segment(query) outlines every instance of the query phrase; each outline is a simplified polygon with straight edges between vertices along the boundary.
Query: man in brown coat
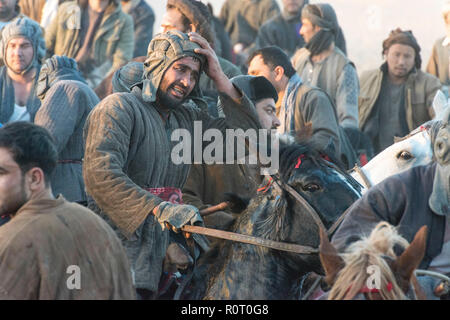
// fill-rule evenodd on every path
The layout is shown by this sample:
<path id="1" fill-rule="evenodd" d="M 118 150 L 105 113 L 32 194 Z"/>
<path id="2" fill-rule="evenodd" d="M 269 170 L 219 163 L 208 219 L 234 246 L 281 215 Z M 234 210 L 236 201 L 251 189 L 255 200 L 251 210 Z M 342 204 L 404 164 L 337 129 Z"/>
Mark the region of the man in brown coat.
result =
<path id="1" fill-rule="evenodd" d="M 11 220 L 0 228 L 0 300 L 11 299 L 134 299 L 135 295 L 130 267 L 125 251 L 113 230 L 100 218 L 91 211 L 77 204 L 66 201 L 63 196 L 53 197 L 49 178 L 56 165 L 57 151 L 50 134 L 43 128 L 27 122 L 16 122 L 0 128 L 0 215 L 6 214 L 12 216 Z"/>
<path id="2" fill-rule="evenodd" d="M 364 72 L 360 77 L 361 89 L 359 100 L 359 118 L 361 130 L 371 138 L 376 153 L 380 152 L 392 144 L 395 136 L 402 137 L 422 124 L 434 117 L 432 102 L 437 90 L 441 88 L 441 83 L 436 77 L 421 71 L 420 47 L 411 31 L 403 31 L 399 28 L 392 31 L 389 36 L 383 43 L 383 53 L 385 61 L 380 68 Z"/>

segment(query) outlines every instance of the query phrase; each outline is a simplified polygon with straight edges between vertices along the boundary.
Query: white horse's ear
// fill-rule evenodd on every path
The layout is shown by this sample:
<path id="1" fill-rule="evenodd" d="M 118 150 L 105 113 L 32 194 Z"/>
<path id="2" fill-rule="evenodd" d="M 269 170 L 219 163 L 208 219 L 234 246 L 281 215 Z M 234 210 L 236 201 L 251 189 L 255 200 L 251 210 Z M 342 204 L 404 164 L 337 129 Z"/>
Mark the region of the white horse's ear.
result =
<path id="1" fill-rule="evenodd" d="M 438 90 L 433 100 L 432 106 L 435 114 L 435 116 L 434 120 L 442 120 L 442 118 L 444 114 L 446 109 L 449 108 L 450 104 L 450 99 L 447 100 L 446 96 L 445 95 L 441 90 Z"/>

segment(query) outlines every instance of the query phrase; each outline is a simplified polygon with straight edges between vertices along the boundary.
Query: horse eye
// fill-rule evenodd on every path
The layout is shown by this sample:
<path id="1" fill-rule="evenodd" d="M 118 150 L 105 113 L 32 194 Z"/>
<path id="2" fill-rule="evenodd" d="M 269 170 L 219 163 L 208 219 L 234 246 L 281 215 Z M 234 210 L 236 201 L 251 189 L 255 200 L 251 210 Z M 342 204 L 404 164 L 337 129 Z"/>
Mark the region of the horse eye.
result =
<path id="1" fill-rule="evenodd" d="M 305 186 L 302 186 L 302 189 L 307 192 L 315 192 L 319 190 L 320 190 L 320 186 L 318 184 L 312 183 Z"/>
<path id="2" fill-rule="evenodd" d="M 407 151 L 402 151 L 398 153 L 397 158 L 403 160 L 409 160 L 413 158 L 414 158 L 412 154 Z"/>

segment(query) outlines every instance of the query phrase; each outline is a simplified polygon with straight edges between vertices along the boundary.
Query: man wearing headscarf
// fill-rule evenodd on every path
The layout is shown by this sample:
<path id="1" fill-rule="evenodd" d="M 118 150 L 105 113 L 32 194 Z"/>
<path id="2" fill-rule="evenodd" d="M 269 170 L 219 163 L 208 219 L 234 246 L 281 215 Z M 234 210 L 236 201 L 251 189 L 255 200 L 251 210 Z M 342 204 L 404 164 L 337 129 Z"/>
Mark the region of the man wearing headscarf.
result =
<path id="1" fill-rule="evenodd" d="M 42 104 L 36 115 L 35 123 L 47 129 L 53 137 L 58 153 L 58 163 L 51 177 L 52 192 L 56 195 L 61 194 L 69 201 L 87 205 L 87 199 L 82 174 L 82 160 L 84 155 L 83 128 L 88 114 L 99 101 L 93 90 L 88 87 L 77 67 L 76 63 L 73 59 L 62 56 L 54 56 L 45 62 L 41 69 L 36 92 Z"/>
<path id="2" fill-rule="evenodd" d="M 0 42 L 0 58 L 5 62 L 5 66 L 0 68 L 0 123 L 5 124 L 9 122 L 20 121 L 33 121 L 40 104 L 35 92 L 36 85 L 42 60 L 45 55 L 45 45 L 40 26 L 35 22 L 28 18 L 19 18 L 6 25 L 2 31 L 2 38 Z"/>
<path id="3" fill-rule="evenodd" d="M 120 0 L 72 0 L 59 5 L 56 17 L 47 28 L 45 34 L 45 39 L 48 51 L 47 58 L 55 54 L 72 58 L 77 62 L 79 68 L 90 87 L 95 88 L 106 77 L 131 59 L 134 51 L 134 37 L 133 20 L 129 15 L 123 12 Z"/>
<path id="4" fill-rule="evenodd" d="M 440 128 L 436 130 L 436 135 L 432 137 L 434 155 L 436 162 L 423 166 L 418 166 L 388 178 L 368 190 L 361 199 L 354 203 L 333 237 L 332 241 L 339 250 L 343 250 L 352 242 L 357 240 L 362 235 L 367 235 L 379 221 L 386 221 L 398 228 L 399 232 L 408 242 L 412 241 L 417 231 L 424 225 L 428 226 L 426 252 L 419 268 L 438 272 L 449 275 L 450 271 L 450 138 L 450 110 L 446 111 L 442 121 L 436 124 Z M 435 286 L 431 286 L 431 292 L 426 295 L 431 298 Z M 423 278 L 423 284 L 430 282 Z"/>
<path id="5" fill-rule="evenodd" d="M 442 13 L 446 27 L 446 36 L 437 39 L 433 47 L 431 56 L 428 62 L 426 69 L 427 72 L 439 78 L 443 85 L 450 86 L 450 70 L 449 72 L 450 64 L 450 1 L 447 1 L 442 9 Z"/>
<path id="6" fill-rule="evenodd" d="M 182 204 L 182 188 L 187 178 L 190 165 L 185 163 L 178 164 L 171 159 L 171 150 L 178 144 L 170 138 L 177 128 L 189 131 L 190 137 L 194 137 L 194 121 L 201 121 L 203 131 L 212 128 L 219 129 L 224 135 L 226 129 L 235 126 L 243 129 L 260 128 L 257 116 L 248 98 L 232 85 L 221 69 L 215 53 L 207 41 L 196 33 L 185 34 L 176 30 L 154 36 L 149 46 L 142 81 L 133 87 L 130 93 L 114 93 L 100 102 L 89 115 L 85 127 L 85 156 L 83 166 L 83 175 L 88 195 L 89 207 L 106 219 L 117 232 L 125 247 L 134 272 L 136 287 L 142 298 L 157 294 L 163 261 L 169 241 L 176 235 L 169 233 L 166 223 L 178 230 L 185 224 L 203 223 L 198 208 Z M 225 115 L 238 114 L 230 119 L 223 118 L 213 119 L 197 105 L 204 104 L 199 89 L 198 80 L 203 69 L 212 78 L 219 92 Z M 206 249 L 204 238 L 194 234 L 195 243 Z M 199 255 L 198 247 L 192 248 L 194 258 Z M 182 236 L 178 241 L 185 241 Z"/>
<path id="7" fill-rule="evenodd" d="M 335 11 L 329 4 L 309 4 L 302 9 L 302 25 L 300 32 L 306 43 L 305 47 L 297 51 L 292 59 L 293 65 L 305 83 L 318 87 L 325 91 L 331 98 L 335 105 L 338 116 L 339 124 L 344 127 L 358 128 L 358 105 L 359 85 L 358 78 L 354 64 L 347 58 L 341 44 L 344 43 L 342 31 L 338 23 Z"/>
<path id="8" fill-rule="evenodd" d="M 411 31 L 403 31 L 398 28 L 391 32 L 388 38 L 383 41 L 382 51 L 385 61 L 380 68 L 363 72 L 360 77 L 361 89 L 359 104 L 359 118 L 361 130 L 369 136 L 372 142 L 376 154 L 393 144 L 395 136 L 402 137 L 434 117 L 434 112 L 432 108 L 432 102 L 437 91 L 441 86 L 439 79 L 420 70 L 421 64 L 420 47 Z"/>
<path id="9" fill-rule="evenodd" d="M 134 33 L 135 43 L 133 56 L 134 58 L 146 55 L 148 46 L 153 36 L 153 28 L 155 20 L 155 15 L 152 9 L 148 3 L 144 0 L 121 0 L 123 11 L 131 16 L 133 20 L 134 26 Z"/>
<path id="10" fill-rule="evenodd" d="M 296 51 L 305 45 L 305 41 L 299 32 L 301 27 L 301 13 L 304 6 L 308 4 L 309 0 L 282 0 L 283 6 L 283 11 L 263 24 L 259 30 L 255 43 L 255 49 L 257 49 L 269 46 L 277 46 L 284 50 L 289 57 L 293 56 Z"/>
<path id="11" fill-rule="evenodd" d="M 197 0 L 168 0 L 165 13 L 162 19 L 161 26 L 162 32 L 173 30 L 177 30 L 185 33 L 190 32 L 196 32 L 206 39 L 215 51 L 217 40 L 211 15 L 206 5 Z M 204 74 L 202 74 L 199 81 L 200 88 L 208 104 L 211 115 L 218 116 L 216 108 L 218 97 L 218 93 L 212 80 Z M 226 76 L 230 78 L 241 74 L 240 70 L 230 62 L 223 58 L 216 52 L 221 67 Z"/>

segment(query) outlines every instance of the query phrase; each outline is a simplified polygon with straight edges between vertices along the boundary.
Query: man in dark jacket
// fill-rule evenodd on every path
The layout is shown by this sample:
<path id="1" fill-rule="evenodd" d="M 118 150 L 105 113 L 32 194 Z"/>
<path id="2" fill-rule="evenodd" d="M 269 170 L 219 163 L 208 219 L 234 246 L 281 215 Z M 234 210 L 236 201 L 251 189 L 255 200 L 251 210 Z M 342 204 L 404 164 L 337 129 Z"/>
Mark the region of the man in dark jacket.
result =
<path id="1" fill-rule="evenodd" d="M 393 176 L 374 186 L 350 208 L 345 218 L 333 237 L 332 241 L 339 250 L 343 250 L 351 243 L 363 235 L 368 235 L 374 226 L 381 221 L 386 221 L 397 227 L 401 235 L 411 243 L 417 231 L 424 225 L 428 227 L 426 252 L 419 268 L 435 271 L 446 274 L 450 274 L 450 142 L 450 109 L 444 116 L 441 127 L 433 141 L 436 162 L 428 165 L 415 167 L 402 173 Z M 423 278 L 422 282 L 427 283 L 429 279 Z"/>
<path id="2" fill-rule="evenodd" d="M 305 45 L 305 42 L 302 36 L 299 32 L 301 28 L 301 12 L 304 6 L 308 4 L 308 0 L 283 0 L 283 10 L 281 13 L 264 23 L 259 30 L 255 43 L 255 48 L 257 49 L 269 46 L 279 46 L 290 57 L 299 49 Z"/>
<path id="3" fill-rule="evenodd" d="M 135 43 L 133 56 L 134 58 L 146 55 L 148 46 L 153 36 L 153 28 L 155 20 L 155 16 L 152 9 L 145 0 L 121 0 L 122 4 L 122 8 L 124 12 L 128 14 L 133 18 L 134 26 L 134 35 Z"/>
<path id="4" fill-rule="evenodd" d="M 187 162 L 173 160 L 172 149 L 179 144 L 172 137 L 174 132 L 194 134 L 194 121 L 201 122 L 203 130 L 217 129 L 224 134 L 227 128 L 234 127 L 259 129 L 259 124 L 256 113 L 247 97 L 234 87 L 221 69 L 215 53 L 206 40 L 195 33 L 185 34 L 178 31 L 172 31 L 154 36 L 149 46 L 142 81 L 133 87 L 131 93 L 115 93 L 102 100 L 92 111 L 86 121 L 84 136 L 86 143 L 83 173 L 90 208 L 107 220 L 116 231 L 125 247 L 135 274 L 136 285 L 142 298 L 158 293 L 158 285 L 162 271 L 162 264 L 171 236 L 167 224 L 177 231 L 187 224 L 201 223 L 202 219 L 197 208 L 189 205 L 183 205 L 181 189 L 186 181 L 192 159 Z M 212 78 L 220 94 L 227 118 L 213 119 L 198 105 L 205 104 L 199 91 L 198 80 L 203 69 Z M 193 235 L 196 242 L 206 249 L 204 239 Z M 234 122 L 229 115 L 237 117 Z"/>
<path id="5" fill-rule="evenodd" d="M 16 19 L 3 28 L 2 33 L 2 38 L 0 42 L 0 58 L 5 62 L 5 66 L 0 68 L 0 123 L 3 124 L 16 121 L 33 121 L 36 113 L 40 105 L 40 102 L 36 95 L 35 90 L 42 59 L 45 55 L 45 45 L 40 26 L 34 21 L 26 17 Z"/>
<path id="6" fill-rule="evenodd" d="M 304 128 L 307 123 L 312 124 L 312 140 L 320 151 L 340 159 L 349 170 L 354 165 L 356 157 L 344 131 L 338 124 L 337 115 L 330 97 L 322 90 L 304 83 L 293 67 L 287 55 L 279 47 L 267 47 L 256 51 L 252 55 L 249 60 L 249 67 L 248 71 L 250 75 L 255 75 L 265 76 L 277 90 L 279 97 L 277 104 L 277 114 L 280 120 L 281 124 L 278 128 L 279 133 L 290 133 L 298 131 Z"/>

